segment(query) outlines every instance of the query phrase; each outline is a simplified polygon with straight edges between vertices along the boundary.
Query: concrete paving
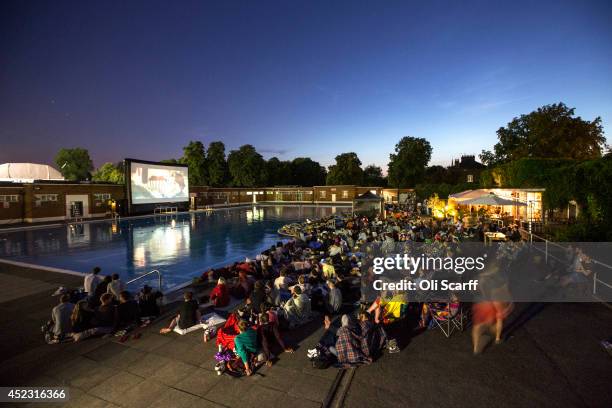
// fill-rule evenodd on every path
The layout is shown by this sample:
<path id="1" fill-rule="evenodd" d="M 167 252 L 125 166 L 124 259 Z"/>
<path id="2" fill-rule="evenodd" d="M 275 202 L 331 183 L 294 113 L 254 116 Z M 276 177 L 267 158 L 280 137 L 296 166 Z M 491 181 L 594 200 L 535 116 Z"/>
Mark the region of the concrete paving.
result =
<path id="1" fill-rule="evenodd" d="M 115 338 L 92 338 L 79 343 L 45 344 L 38 327 L 47 319 L 57 298 L 50 296 L 58 285 L 77 286 L 81 284 L 81 278 L 0 265 L 0 275 L 15 276 L 15 282 L 48 283 L 48 287 L 40 286 L 40 291 L 19 298 L 13 295 L 0 302 L 0 329 L 3 347 L 0 353 L 0 386 L 65 386 L 70 388 L 71 400 L 66 404 L 33 404 L 33 406 L 96 407 L 187 407 L 245 407 L 276 404 L 294 407 L 320 407 L 327 396 L 337 374 L 338 370 L 316 370 L 310 367 L 305 357 L 305 350 L 314 346 L 322 333 L 321 322 L 316 321 L 286 335 L 287 342 L 297 348 L 295 354 L 282 354 L 272 368 L 263 367 L 251 378 L 234 378 L 227 376 L 217 376 L 214 370 L 215 341 L 203 343 L 201 329 L 183 336 L 172 333 L 164 335 L 158 334 L 159 329 L 167 324 L 171 317 L 161 319 L 142 331 L 142 338 L 121 343 Z M 19 324 L 15 316 L 25 318 L 25 324 Z"/>
<path id="2" fill-rule="evenodd" d="M 78 277 L 0 265 L 3 282 L 9 282 L 21 296 L 11 292 L 0 303 L 0 386 L 65 386 L 70 388 L 71 401 L 66 404 L 30 404 L 36 407 L 48 406 L 79 407 L 247 407 L 251 406 L 320 407 L 330 394 L 339 371 L 335 369 L 319 370 L 311 368 L 305 356 L 306 350 L 315 344 L 323 331 L 317 321 L 285 336 L 288 342 L 298 348 L 294 354 L 282 354 L 272 368 L 263 368 L 253 377 L 236 379 L 226 376 L 217 376 L 214 371 L 214 342 L 203 344 L 200 330 L 181 337 L 175 334 L 161 335 L 157 331 L 168 322 L 169 316 L 145 329 L 141 338 L 121 343 L 115 338 L 92 338 L 76 344 L 45 345 L 39 329 L 58 299 L 50 296 L 56 286 L 79 286 L 82 280 Z M 503 344 L 486 348 L 482 355 L 472 356 L 469 331 L 456 333 L 448 339 L 435 329 L 401 340 L 402 351 L 398 354 L 386 354 L 373 364 L 352 370 L 336 394 L 335 403 L 348 407 L 460 406 L 480 407 L 533 406 L 612 407 L 612 358 L 599 346 L 599 341 L 612 335 L 612 311 L 601 304 L 566 304 L 530 305 L 518 305 L 508 322 L 507 337 Z M 19 285 L 27 282 L 38 288 L 34 293 L 19 290 Z"/>

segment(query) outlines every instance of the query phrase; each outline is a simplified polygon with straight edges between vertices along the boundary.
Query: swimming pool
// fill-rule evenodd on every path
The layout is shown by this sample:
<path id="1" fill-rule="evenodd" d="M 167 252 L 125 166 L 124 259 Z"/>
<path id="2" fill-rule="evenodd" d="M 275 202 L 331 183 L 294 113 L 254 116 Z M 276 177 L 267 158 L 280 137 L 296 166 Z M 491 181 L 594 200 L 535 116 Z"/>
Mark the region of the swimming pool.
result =
<path id="1" fill-rule="evenodd" d="M 276 232 L 284 224 L 346 211 L 347 207 L 265 205 L 217 210 L 207 213 L 186 213 L 173 216 L 155 216 L 122 220 L 118 222 L 104 221 L 80 224 L 73 226 L 59 226 L 0 233 L 0 258 L 36 265 L 84 273 L 88 272 L 95 266 L 102 267 L 102 274 L 118 273 L 125 282 L 157 268 L 163 274 L 163 286 L 166 290 L 189 281 L 209 268 L 221 266 L 255 255 L 282 239 Z M 150 283 L 156 285 L 155 276 L 151 275 Z M 139 286 L 149 279 L 138 281 Z"/>

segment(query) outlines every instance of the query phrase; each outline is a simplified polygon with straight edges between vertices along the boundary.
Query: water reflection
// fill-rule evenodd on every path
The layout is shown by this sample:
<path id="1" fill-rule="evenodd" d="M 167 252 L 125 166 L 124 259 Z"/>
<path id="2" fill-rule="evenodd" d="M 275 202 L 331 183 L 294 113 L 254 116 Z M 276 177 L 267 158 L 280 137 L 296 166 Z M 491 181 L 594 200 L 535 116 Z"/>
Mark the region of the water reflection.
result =
<path id="1" fill-rule="evenodd" d="M 259 206 L 222 210 L 212 212 L 184 214 L 171 217 L 152 217 L 139 219 L 101 222 L 4 233 L 0 233 L 0 256 L 30 263 L 84 272 L 90 271 L 93 266 L 100 266 L 104 273 L 119 273 L 123 279 L 128 280 L 154 269 L 162 271 L 166 286 L 172 286 L 186 281 L 210 267 L 222 265 L 253 256 L 282 238 L 276 232 L 283 224 L 324 216 L 345 210 L 341 207 L 294 206 Z"/>

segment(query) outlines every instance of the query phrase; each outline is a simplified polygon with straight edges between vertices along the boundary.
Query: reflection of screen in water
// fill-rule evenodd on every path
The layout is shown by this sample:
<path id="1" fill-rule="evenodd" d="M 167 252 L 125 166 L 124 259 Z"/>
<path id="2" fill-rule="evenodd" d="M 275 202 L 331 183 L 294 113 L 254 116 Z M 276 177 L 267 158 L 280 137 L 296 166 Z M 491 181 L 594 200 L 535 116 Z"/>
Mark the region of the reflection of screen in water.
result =
<path id="1" fill-rule="evenodd" d="M 189 200 L 188 181 L 188 171 L 186 167 L 147 164 L 135 162 L 130 162 L 130 176 L 131 198 L 133 204 L 169 203 L 184 202 Z"/>

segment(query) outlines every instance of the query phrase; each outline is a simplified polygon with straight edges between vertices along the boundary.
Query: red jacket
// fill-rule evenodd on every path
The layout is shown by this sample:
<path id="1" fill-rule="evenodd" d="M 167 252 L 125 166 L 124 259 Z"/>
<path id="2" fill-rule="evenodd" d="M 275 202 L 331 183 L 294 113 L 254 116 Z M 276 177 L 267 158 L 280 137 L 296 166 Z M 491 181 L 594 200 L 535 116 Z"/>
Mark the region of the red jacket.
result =
<path id="1" fill-rule="evenodd" d="M 211 293 L 210 298 L 211 302 L 217 307 L 224 307 L 230 304 L 230 297 L 228 287 L 224 284 L 220 284 L 215 287 Z"/>

